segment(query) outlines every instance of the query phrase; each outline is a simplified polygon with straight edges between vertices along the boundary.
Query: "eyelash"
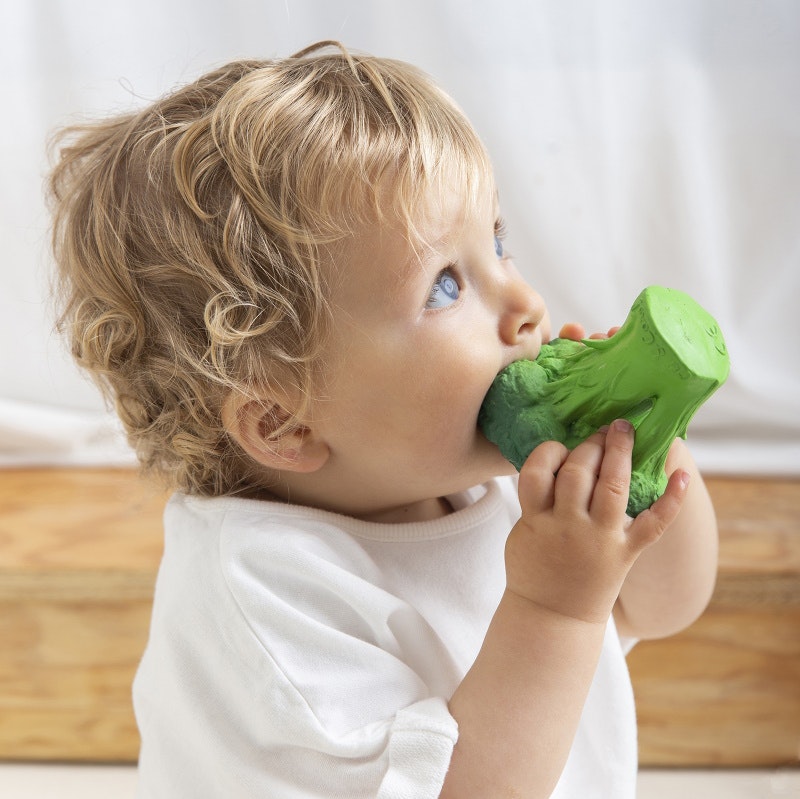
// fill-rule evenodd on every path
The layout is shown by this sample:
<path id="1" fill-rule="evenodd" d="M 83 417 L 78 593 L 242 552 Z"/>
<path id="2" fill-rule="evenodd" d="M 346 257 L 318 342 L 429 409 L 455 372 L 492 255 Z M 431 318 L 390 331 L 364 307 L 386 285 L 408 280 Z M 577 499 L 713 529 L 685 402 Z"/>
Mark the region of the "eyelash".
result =
<path id="1" fill-rule="evenodd" d="M 506 236 L 506 224 L 502 217 L 498 217 L 495 222 L 494 228 L 495 250 L 499 259 L 504 260 L 510 256 L 506 250 L 504 245 L 504 241 Z"/>
<path id="2" fill-rule="evenodd" d="M 451 265 L 442 270 L 437 276 L 431 289 L 426 305 L 426 307 L 430 306 L 439 296 L 440 288 L 439 289 L 440 281 L 446 276 L 450 276 L 456 285 L 460 294 L 461 285 L 455 271 L 455 266 Z"/>

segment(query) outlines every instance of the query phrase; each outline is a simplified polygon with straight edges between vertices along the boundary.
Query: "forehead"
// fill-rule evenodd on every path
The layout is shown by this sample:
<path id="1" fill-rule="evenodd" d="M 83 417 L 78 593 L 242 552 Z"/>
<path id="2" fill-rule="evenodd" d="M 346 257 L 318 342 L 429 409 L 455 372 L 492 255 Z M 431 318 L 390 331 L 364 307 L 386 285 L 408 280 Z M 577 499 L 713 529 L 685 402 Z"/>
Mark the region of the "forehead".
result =
<path id="1" fill-rule="evenodd" d="M 398 225 L 403 231 L 409 246 L 409 256 L 406 270 L 410 278 L 415 263 L 443 254 L 460 235 L 466 226 L 491 226 L 498 215 L 499 201 L 492 175 L 484 175 L 471 182 L 459 180 L 458 176 L 451 175 L 446 178 L 428 186 L 422 195 L 418 206 L 408 219 L 398 219 Z"/>
<path id="2" fill-rule="evenodd" d="M 362 319 L 374 315 L 385 318 L 402 312 L 400 295 L 412 286 L 429 280 L 432 273 L 442 268 L 443 261 L 458 258 L 457 246 L 465 230 L 472 228 L 490 233 L 497 215 L 497 196 L 493 181 L 482 182 L 479 192 L 466 193 L 460 185 L 443 183 L 432 186 L 423 195 L 412 213 L 385 212 L 363 225 L 337 247 L 334 254 L 330 298 L 334 311 L 350 317 L 355 313 Z"/>
<path id="3" fill-rule="evenodd" d="M 467 226 L 491 230 L 498 211 L 498 198 L 492 174 L 474 172 L 467 179 L 457 170 L 450 170 L 429 181 L 409 198 L 398 187 L 398 182 L 387 180 L 376 194 L 374 207 L 366 217 L 360 217 L 348 236 L 332 248 L 330 293 L 335 307 L 347 297 L 351 299 L 372 293 L 373 299 L 390 285 L 400 289 L 418 280 L 443 259 L 455 258 L 454 246 Z"/>

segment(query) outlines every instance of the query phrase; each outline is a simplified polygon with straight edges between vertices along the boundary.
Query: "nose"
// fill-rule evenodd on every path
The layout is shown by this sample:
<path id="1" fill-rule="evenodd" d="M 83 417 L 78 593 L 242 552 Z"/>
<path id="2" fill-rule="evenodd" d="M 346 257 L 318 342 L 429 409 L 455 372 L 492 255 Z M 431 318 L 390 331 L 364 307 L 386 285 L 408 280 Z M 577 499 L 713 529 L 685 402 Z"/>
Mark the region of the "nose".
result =
<path id="1" fill-rule="evenodd" d="M 523 342 L 535 332 L 547 319 L 547 310 L 543 299 L 518 273 L 509 276 L 503 295 L 503 305 L 499 325 L 499 331 L 502 341 L 509 346 L 517 345 Z M 550 334 L 543 330 L 542 339 L 546 341 Z"/>

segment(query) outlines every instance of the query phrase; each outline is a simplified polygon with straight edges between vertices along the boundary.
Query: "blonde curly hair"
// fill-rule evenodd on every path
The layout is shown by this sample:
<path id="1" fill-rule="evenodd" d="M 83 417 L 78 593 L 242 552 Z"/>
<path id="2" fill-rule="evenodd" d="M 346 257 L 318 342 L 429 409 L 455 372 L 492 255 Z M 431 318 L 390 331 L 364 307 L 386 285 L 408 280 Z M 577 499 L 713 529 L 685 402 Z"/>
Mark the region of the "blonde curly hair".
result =
<path id="1" fill-rule="evenodd" d="M 456 168 L 469 192 L 491 171 L 483 146 L 460 110 L 428 77 L 406 63 L 350 53 L 337 42 L 322 42 L 285 59 L 236 61 L 211 72 L 138 112 L 66 128 L 53 139 L 59 156 L 49 179 L 60 330 L 68 337 L 74 358 L 95 380 L 120 417 L 144 470 L 161 475 L 171 487 L 193 494 L 218 495 L 247 491 L 256 478 L 254 464 L 226 433 L 221 420 L 223 404 L 232 391 L 257 397 L 277 380 L 291 382 L 305 398 L 312 398 L 329 320 L 325 265 L 338 245 L 357 235 L 359 226 L 394 213 L 413 230 L 415 207 L 425 190 Z M 391 180 L 390 209 L 380 187 Z M 281 420 L 285 430 L 295 421 Z"/>

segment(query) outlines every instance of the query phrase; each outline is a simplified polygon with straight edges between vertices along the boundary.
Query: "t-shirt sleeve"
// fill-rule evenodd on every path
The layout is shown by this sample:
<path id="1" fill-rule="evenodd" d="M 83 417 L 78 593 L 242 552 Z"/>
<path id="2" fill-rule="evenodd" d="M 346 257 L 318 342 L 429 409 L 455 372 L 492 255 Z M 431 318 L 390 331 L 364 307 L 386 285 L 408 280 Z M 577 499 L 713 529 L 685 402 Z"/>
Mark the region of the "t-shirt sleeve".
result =
<path id="1" fill-rule="evenodd" d="M 382 799 L 435 799 L 440 791 L 457 736 L 457 724 L 449 712 L 442 685 L 438 684 L 440 668 L 426 670 L 433 652 L 446 659 L 446 654 L 434 631 L 411 605 L 380 584 L 382 575 L 358 546 L 345 536 L 333 546 L 311 535 L 299 545 L 295 534 L 289 547 L 276 538 L 268 558 L 262 552 L 236 548 L 226 557 L 228 586 L 252 640 L 253 655 L 265 675 L 265 710 L 271 717 L 261 730 L 273 743 L 265 747 L 265 767 L 281 772 L 281 779 L 305 784 L 303 796 L 376 796 Z M 274 702 L 276 691 L 283 695 L 282 702 Z"/>
<path id="2" fill-rule="evenodd" d="M 420 797 L 438 797 L 457 737 L 457 728 L 444 700 L 440 698 L 430 698 L 397 712 L 393 723 L 387 754 L 387 767 L 377 795 L 381 799 L 416 799 Z"/>

